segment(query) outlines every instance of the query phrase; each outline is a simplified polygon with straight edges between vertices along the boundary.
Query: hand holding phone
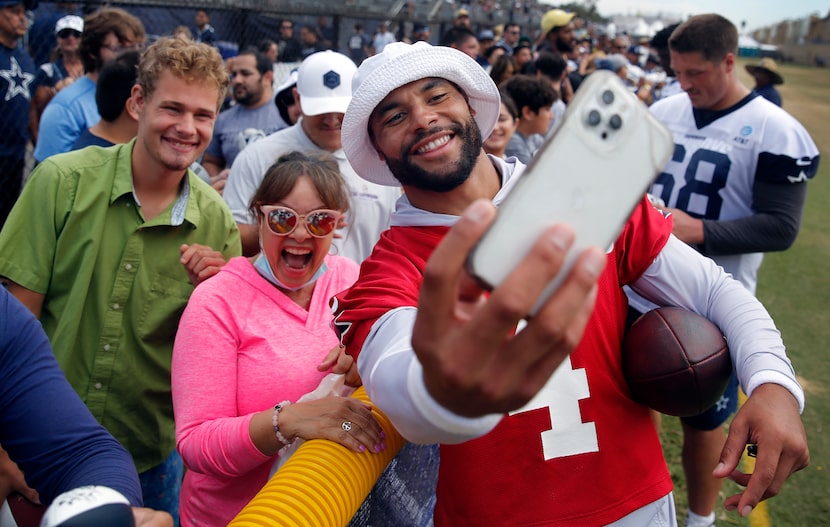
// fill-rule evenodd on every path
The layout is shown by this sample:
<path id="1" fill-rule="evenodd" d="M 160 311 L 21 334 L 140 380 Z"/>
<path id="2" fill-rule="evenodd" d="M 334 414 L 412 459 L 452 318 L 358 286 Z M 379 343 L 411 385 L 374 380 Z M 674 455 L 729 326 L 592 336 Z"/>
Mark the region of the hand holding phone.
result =
<path id="1" fill-rule="evenodd" d="M 554 135 L 546 140 L 501 206 L 496 219 L 469 256 L 467 266 L 472 276 L 490 288 L 498 286 L 524 257 L 546 227 L 556 223 L 567 223 L 576 231 L 576 238 L 557 277 L 544 289 L 531 313 L 535 313 L 564 280 L 578 255 L 591 245 L 606 248 L 615 240 L 632 211 L 656 176 L 668 161 L 673 149 L 672 136 L 648 111 L 645 105 L 611 72 L 599 71 L 589 75 L 580 87 L 563 117 L 563 122 Z"/>

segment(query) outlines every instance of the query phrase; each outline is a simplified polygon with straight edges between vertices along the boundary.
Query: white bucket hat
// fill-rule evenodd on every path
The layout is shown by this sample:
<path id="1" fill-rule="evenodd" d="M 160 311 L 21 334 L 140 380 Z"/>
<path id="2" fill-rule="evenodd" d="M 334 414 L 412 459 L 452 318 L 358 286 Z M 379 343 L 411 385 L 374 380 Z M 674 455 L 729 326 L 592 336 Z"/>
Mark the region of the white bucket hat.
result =
<path id="1" fill-rule="evenodd" d="M 352 91 L 352 81 L 357 68 L 352 59 L 338 52 L 328 50 L 315 53 L 309 56 L 300 64 L 297 74 L 297 89 L 300 96 L 300 103 L 303 114 L 310 116 L 319 115 L 327 113 L 345 113 L 351 99 Z"/>
<path id="2" fill-rule="evenodd" d="M 401 186 L 389 170 L 385 161 L 381 160 L 370 139 L 368 131 L 369 117 L 380 102 L 394 90 L 416 80 L 433 77 L 449 80 L 459 86 L 466 96 L 471 107 L 476 112 L 474 117 L 484 139 L 489 136 L 498 118 L 500 107 L 500 97 L 498 89 L 492 80 L 480 65 L 464 53 L 453 48 L 442 46 L 432 46 L 424 41 L 411 44 L 399 42 L 386 45 L 383 52 L 364 60 L 354 77 L 352 88 L 353 97 L 344 117 L 341 128 L 342 146 L 348 160 L 358 175 L 373 183 L 389 186 Z"/>

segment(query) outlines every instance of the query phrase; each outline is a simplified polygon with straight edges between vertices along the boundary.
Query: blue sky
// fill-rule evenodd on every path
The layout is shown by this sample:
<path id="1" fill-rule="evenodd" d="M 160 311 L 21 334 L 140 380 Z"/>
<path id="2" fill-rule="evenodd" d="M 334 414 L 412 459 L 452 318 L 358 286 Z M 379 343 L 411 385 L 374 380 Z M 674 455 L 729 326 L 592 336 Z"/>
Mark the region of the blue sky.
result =
<path id="1" fill-rule="evenodd" d="M 830 2 L 817 0 L 799 0 L 795 1 L 773 0 L 597 0 L 597 9 L 604 17 L 616 14 L 655 14 L 660 12 L 677 14 L 684 18 L 690 15 L 711 12 L 716 12 L 729 19 L 740 29 L 741 21 L 746 21 L 746 30 L 756 29 L 788 19 L 796 19 L 805 17 L 812 13 L 817 13 L 822 17 L 827 15 L 830 10 Z"/>

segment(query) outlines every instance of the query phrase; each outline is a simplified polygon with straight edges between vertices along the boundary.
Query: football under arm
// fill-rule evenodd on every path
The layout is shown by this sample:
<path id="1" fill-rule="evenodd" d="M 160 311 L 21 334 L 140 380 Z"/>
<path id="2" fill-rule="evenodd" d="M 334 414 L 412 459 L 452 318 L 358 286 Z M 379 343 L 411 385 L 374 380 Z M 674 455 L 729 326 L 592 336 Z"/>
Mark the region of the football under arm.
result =
<path id="1" fill-rule="evenodd" d="M 727 340 L 735 369 L 744 390 L 749 396 L 757 386 L 766 383 L 774 383 L 785 387 L 797 399 L 801 412 L 804 407 L 804 393 L 796 378 L 792 365 L 786 354 L 782 338 L 771 317 L 762 304 L 740 282 L 736 281 L 712 260 L 702 255 L 675 237 L 671 235 L 666 246 L 640 278 L 630 285 L 632 290 L 647 300 L 659 306 L 675 306 L 690 310 L 707 318 L 719 326 Z"/>

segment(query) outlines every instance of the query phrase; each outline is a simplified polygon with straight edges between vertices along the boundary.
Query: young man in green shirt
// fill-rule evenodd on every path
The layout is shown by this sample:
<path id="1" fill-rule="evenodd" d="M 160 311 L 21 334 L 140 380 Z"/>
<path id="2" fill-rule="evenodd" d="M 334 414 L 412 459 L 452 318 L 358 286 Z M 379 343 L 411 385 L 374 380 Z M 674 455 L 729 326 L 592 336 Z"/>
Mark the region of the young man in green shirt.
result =
<path id="1" fill-rule="evenodd" d="M 9 288 L 42 322 L 64 373 L 97 419 L 130 451 L 141 477 L 146 507 L 169 511 L 177 519 L 181 460 L 176 458 L 170 379 L 172 345 L 180 316 L 195 285 L 216 273 L 226 260 L 242 253 L 236 224 L 219 195 L 187 169 L 208 146 L 228 81 L 220 54 L 211 46 L 163 38 L 144 53 L 131 98 L 139 117 L 137 138 L 130 143 L 105 149 L 94 147 L 51 157 L 37 167 L 0 235 L 0 273 Z"/>

